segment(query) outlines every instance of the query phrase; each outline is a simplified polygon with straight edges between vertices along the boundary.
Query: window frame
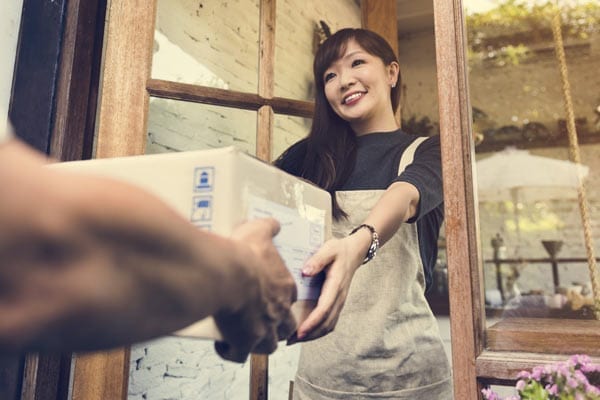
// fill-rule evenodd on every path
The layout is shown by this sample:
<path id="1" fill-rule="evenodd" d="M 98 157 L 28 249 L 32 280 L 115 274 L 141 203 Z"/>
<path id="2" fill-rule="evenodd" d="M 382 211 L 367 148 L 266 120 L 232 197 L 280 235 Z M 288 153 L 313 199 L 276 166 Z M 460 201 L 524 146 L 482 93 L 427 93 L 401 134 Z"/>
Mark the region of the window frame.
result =
<path id="1" fill-rule="evenodd" d="M 531 329 L 533 320 L 527 318 L 504 320 L 486 329 L 483 291 L 483 267 L 479 229 L 477 194 L 474 182 L 475 154 L 471 121 L 472 121 L 466 51 L 466 31 L 464 11 L 462 0 L 433 0 L 434 12 L 438 88 L 439 98 L 440 133 L 443 168 L 447 253 L 454 390 L 456 399 L 482 398 L 481 389 L 490 384 L 513 384 L 518 371 L 549 362 L 564 361 L 567 354 L 586 353 L 596 362 L 600 362 L 600 332 L 597 321 L 571 321 L 567 326 L 562 319 L 535 320 L 537 329 Z"/>

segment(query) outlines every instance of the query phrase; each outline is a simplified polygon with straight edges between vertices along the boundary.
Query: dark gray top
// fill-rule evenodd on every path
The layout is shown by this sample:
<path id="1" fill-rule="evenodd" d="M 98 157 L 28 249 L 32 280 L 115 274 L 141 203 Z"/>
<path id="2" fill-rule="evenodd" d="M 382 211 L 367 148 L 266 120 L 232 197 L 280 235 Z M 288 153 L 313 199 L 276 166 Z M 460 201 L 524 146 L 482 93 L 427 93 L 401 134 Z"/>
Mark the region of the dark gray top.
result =
<path id="1" fill-rule="evenodd" d="M 408 166 L 399 177 L 397 173 L 402 152 L 418 137 L 399 131 L 368 134 L 357 138 L 357 155 L 355 167 L 348 180 L 340 189 L 344 191 L 355 190 L 384 190 L 395 181 L 403 181 L 413 184 L 420 193 L 420 201 L 416 216 L 407 222 L 417 224 L 420 254 L 422 259 L 427 287 L 431 286 L 433 270 L 436 262 L 438 250 L 437 244 L 441 225 L 444 217 L 440 149 L 439 136 L 433 136 L 419 145 L 415 152 L 413 163 Z M 303 140 L 290 147 L 279 164 L 279 168 L 299 177 L 307 143 Z"/>

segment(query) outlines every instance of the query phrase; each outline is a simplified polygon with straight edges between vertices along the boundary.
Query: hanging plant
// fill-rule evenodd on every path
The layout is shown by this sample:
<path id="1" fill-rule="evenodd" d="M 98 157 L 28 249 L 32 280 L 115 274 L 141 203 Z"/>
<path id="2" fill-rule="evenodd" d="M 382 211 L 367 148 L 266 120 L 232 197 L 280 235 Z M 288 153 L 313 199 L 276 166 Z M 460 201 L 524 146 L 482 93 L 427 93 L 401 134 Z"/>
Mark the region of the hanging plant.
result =
<path id="1" fill-rule="evenodd" d="M 549 1 L 542 4 L 534 4 L 530 1 L 518 0 L 508 0 L 495 8 L 483 13 L 470 14 L 466 17 L 468 45 L 468 53 L 470 61 L 493 61 L 499 66 L 518 64 L 526 59 L 532 47 L 536 45 L 552 42 L 551 16 L 555 6 L 554 2 Z M 591 0 L 582 4 L 564 4 L 561 9 L 564 36 L 566 40 L 584 40 L 600 30 L 600 3 Z"/>

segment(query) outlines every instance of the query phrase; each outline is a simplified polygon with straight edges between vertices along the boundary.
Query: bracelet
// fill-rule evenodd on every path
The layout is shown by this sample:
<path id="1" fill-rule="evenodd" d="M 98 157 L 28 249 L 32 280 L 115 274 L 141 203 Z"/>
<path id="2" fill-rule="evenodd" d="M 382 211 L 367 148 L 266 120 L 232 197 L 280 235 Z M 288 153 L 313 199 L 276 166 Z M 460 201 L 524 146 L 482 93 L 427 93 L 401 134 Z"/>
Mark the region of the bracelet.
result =
<path id="1" fill-rule="evenodd" d="M 351 235 L 358 231 L 359 229 L 366 228 L 370 231 L 372 236 L 371 243 L 364 260 L 361 264 L 365 264 L 374 258 L 379 247 L 379 237 L 373 226 L 366 224 L 361 224 L 352 230 L 349 235 Z"/>

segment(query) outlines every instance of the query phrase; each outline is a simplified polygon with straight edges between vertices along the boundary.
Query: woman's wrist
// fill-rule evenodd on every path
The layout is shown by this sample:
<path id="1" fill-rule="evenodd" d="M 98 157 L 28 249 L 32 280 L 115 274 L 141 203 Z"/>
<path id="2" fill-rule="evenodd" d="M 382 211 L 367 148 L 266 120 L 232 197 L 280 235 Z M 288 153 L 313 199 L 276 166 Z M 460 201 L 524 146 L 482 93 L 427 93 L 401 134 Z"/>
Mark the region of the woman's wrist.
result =
<path id="1" fill-rule="evenodd" d="M 364 255 L 362 261 L 361 259 L 361 264 L 365 264 L 374 258 L 379 247 L 379 236 L 377 232 L 373 226 L 366 224 L 361 224 L 353 229 L 348 236 L 353 236 L 360 239 L 360 246 L 359 248 L 361 252 L 360 254 Z"/>

